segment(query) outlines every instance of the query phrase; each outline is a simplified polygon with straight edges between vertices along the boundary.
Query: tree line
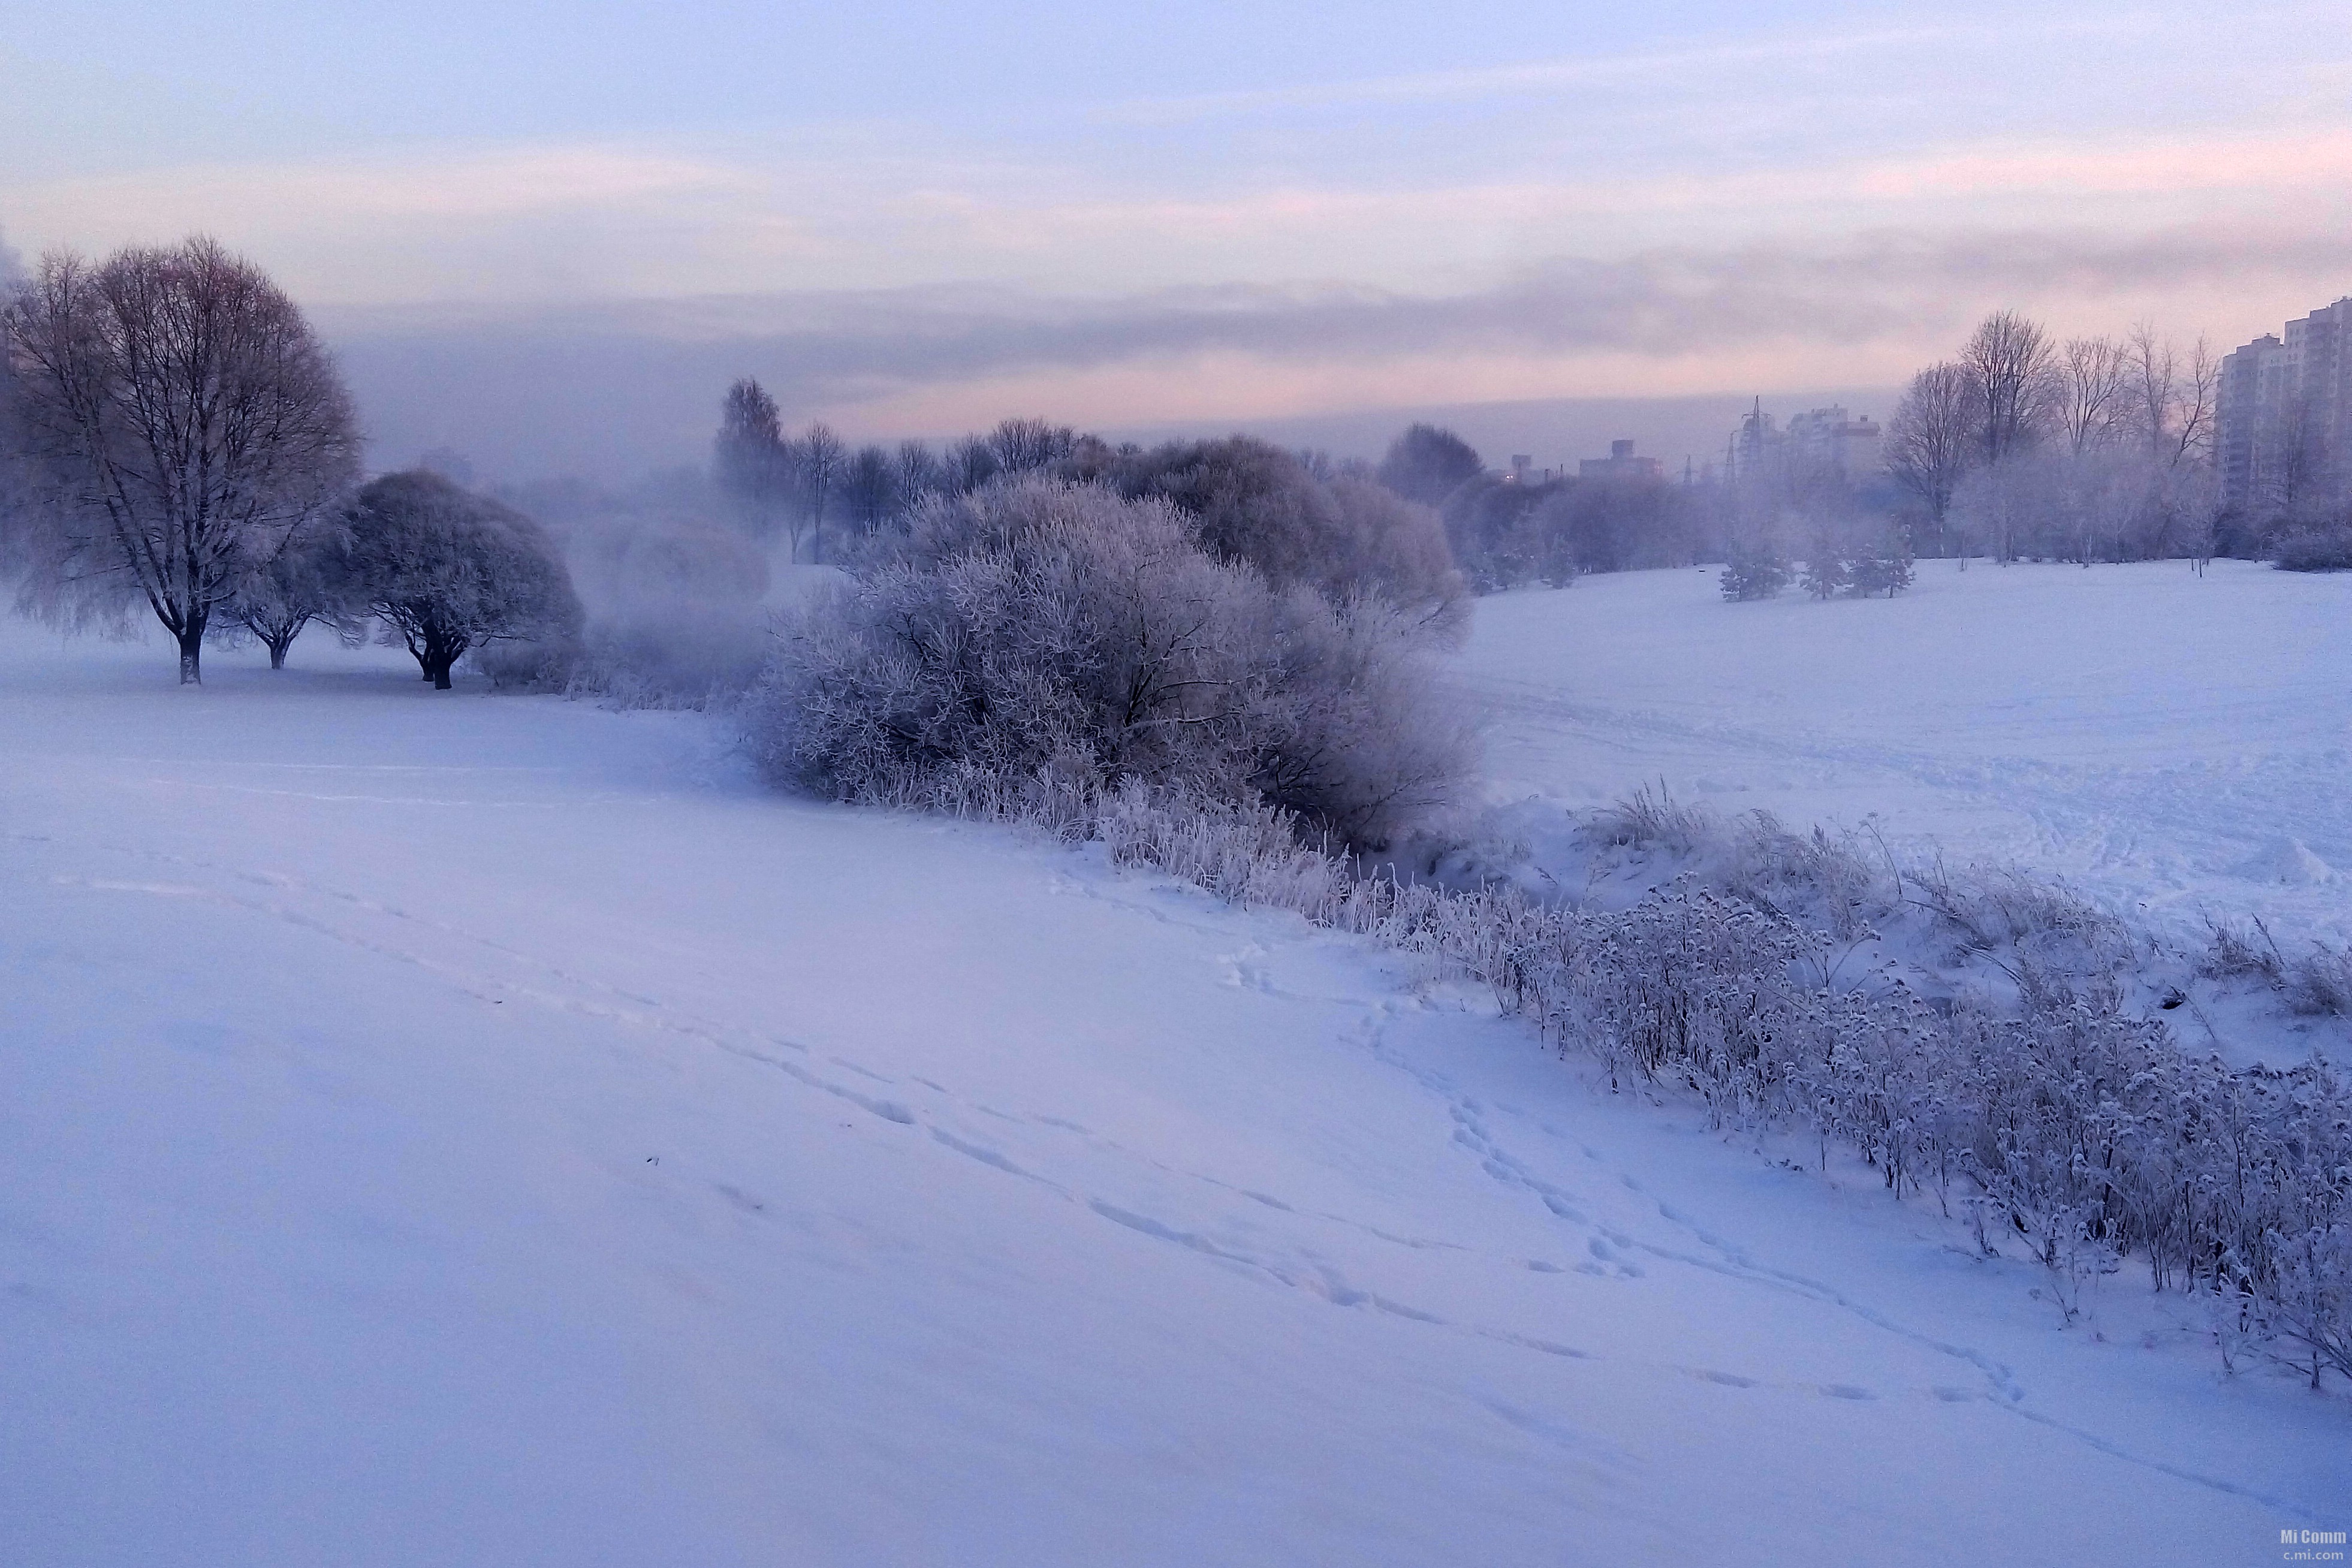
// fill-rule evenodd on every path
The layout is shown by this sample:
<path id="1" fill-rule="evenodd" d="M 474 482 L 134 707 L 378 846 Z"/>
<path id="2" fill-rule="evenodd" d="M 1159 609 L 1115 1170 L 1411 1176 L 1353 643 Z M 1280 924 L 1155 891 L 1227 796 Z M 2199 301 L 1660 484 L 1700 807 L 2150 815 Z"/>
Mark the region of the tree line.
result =
<path id="1" fill-rule="evenodd" d="M 128 247 L 99 262 L 65 250 L 48 256 L 0 302 L 0 540 L 23 606 L 70 627 L 124 624 L 145 610 L 174 638 L 183 684 L 200 683 L 205 644 L 238 630 L 264 643 L 276 668 L 304 627 L 323 621 L 354 640 L 373 630 L 415 656 L 423 678 L 446 689 L 456 660 L 492 641 L 562 637 L 581 619 L 560 552 L 533 521 L 428 472 L 394 474 L 361 484 L 362 443 L 352 397 L 305 315 L 257 267 L 200 237 L 172 247 Z"/>
<path id="2" fill-rule="evenodd" d="M 2006 310 L 1985 318 L 1953 358 L 1925 368 L 1912 377 L 1885 431 L 1885 466 L 1914 502 L 1925 548 L 1936 554 L 1984 553 L 2002 562 L 2029 557 L 2084 563 L 2252 552 L 2262 541 L 2221 511 L 2212 463 L 2219 387 L 2219 363 L 2201 339 L 2184 350 L 2143 322 L 2123 337 L 2054 337 L 2038 322 Z"/>

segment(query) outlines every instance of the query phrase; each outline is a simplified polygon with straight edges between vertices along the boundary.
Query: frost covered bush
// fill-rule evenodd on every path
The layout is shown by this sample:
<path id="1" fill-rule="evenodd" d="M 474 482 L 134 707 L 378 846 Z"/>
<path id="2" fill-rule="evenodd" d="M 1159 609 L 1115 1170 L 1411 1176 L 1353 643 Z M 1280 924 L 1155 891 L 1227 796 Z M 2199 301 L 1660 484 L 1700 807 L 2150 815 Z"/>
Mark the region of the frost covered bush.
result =
<path id="1" fill-rule="evenodd" d="M 2274 548 L 2274 561 L 2279 569 L 2301 572 L 2323 572 L 2352 570 L 2352 520 L 2330 525 L 2295 529 L 2282 535 Z"/>
<path id="2" fill-rule="evenodd" d="M 1106 455 L 1085 465 L 1087 474 L 1132 499 L 1158 498 L 1171 502 L 1194 519 L 1200 544 L 1221 560 L 1248 563 L 1277 589 L 1311 585 L 1336 601 L 1378 596 L 1434 631 L 1451 637 L 1466 625 L 1466 593 L 1435 510 L 1378 484 L 1344 475 L 1320 477 L 1296 455 L 1254 438 L 1239 436 Z"/>
<path id="3" fill-rule="evenodd" d="M 1271 804 L 1348 844 L 1378 844 L 1453 794 L 1468 769 L 1467 732 L 1438 699 L 1404 616 L 1375 598 L 1334 602 L 1304 584 L 1279 591 L 1248 564 L 1218 559 L 1201 545 L 1194 520 L 1171 503 L 1031 476 L 921 502 L 902 531 L 878 540 L 856 574 L 811 606 L 783 637 L 749 711 L 753 750 L 771 777 L 849 800 L 942 804 L 1045 777 L 1096 789 L 1134 779 L 1217 801 Z"/>

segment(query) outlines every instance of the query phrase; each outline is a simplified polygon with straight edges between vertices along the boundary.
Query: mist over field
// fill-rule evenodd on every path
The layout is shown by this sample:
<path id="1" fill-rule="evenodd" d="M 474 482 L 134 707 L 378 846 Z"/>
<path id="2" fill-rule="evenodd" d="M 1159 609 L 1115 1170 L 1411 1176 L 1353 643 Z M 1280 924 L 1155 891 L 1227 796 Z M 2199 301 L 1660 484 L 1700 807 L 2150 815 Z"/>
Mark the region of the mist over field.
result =
<path id="1" fill-rule="evenodd" d="M 1191 0 L 1144 25 L 1066 4 L 535 13 L 500 0 L 390 10 L 68 0 L 0 43 L 0 1559 L 46 1564 L 643 1564 L 2217 1563 L 2339 1559 L 2352 1521 L 2352 39 L 2331 5 L 2040 4 L 1946 16 L 1892 0 L 1571 12 Z"/>

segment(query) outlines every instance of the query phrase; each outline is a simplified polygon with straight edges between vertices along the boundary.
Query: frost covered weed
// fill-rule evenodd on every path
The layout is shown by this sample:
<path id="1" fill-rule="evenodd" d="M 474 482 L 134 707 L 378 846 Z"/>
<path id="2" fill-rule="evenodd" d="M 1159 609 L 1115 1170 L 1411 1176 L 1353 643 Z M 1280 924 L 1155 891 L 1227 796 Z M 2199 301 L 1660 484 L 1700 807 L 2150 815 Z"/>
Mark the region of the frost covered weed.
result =
<path id="1" fill-rule="evenodd" d="M 2352 1377 L 2352 1092 L 2324 1065 L 2238 1071 L 2185 1055 L 2161 1019 L 2129 1016 L 2113 978 L 2050 964 L 2027 971 L 2017 1008 L 1927 1001 L 1895 977 L 1866 989 L 1824 984 L 1819 959 L 1838 939 L 1740 894 L 1682 879 L 1619 911 L 1548 904 L 1505 882 L 1459 892 L 1364 871 L 1360 863 L 1305 842 L 1288 812 L 1129 784 L 1108 791 L 1046 773 L 1017 790 L 992 784 L 954 799 L 935 791 L 908 804 L 1042 826 L 1065 841 L 1098 840 L 1114 864 L 1154 868 L 1244 906 L 1284 910 L 1421 957 L 1433 972 L 1486 985 L 1502 1012 L 1526 1019 L 1559 1049 L 1592 1057 L 1613 1082 L 1670 1080 L 1693 1091 L 1718 1128 L 1803 1128 L 1859 1152 L 1898 1196 L 1926 1194 L 1969 1215 L 1986 1251 L 2021 1246 L 2048 1270 L 2046 1295 L 2072 1322 L 2087 1284 L 2137 1256 L 2155 1284 L 2241 1304 L 2226 1350 L 2246 1337 L 2296 1371 Z M 2064 947 L 2104 963 L 2120 939 L 2116 922 L 2062 889 L 2037 891 L 2021 877 L 1937 883 L 1934 906 L 1979 942 L 2051 955 Z M 1738 875 L 1826 889 L 1849 910 L 1885 901 L 1899 873 L 1881 879 L 1853 847 L 1751 821 Z M 1619 815 L 1672 831 L 1707 820 L 1654 797 Z"/>
<path id="2" fill-rule="evenodd" d="M 2352 947 L 2336 949 L 2316 942 L 2307 952 L 2291 959 L 2281 949 L 2261 920 L 2252 921 L 2252 931 L 2208 917 L 2209 944 L 2198 965 L 2199 973 L 2214 979 L 2253 978 L 2279 992 L 2294 1013 L 2318 1016 L 2352 1016 Z"/>
<path id="3" fill-rule="evenodd" d="M 1604 843 L 1638 847 L 1658 847 L 1685 857 L 1719 845 L 1723 831 L 1718 819 L 1704 809 L 1678 803 L 1662 784 L 1654 795 L 1646 784 L 1636 789 L 1632 796 L 1601 811 L 1595 817 L 1591 829 Z"/>
<path id="4" fill-rule="evenodd" d="M 2289 965 L 2287 988 L 2290 1003 L 2299 1014 L 2341 1016 L 2352 1016 L 2352 948 L 2330 948 L 2321 943 Z"/>
<path id="5" fill-rule="evenodd" d="M 1769 812 L 1755 811 L 1739 819 L 1736 840 L 1737 854 L 1727 879 L 1728 889 L 1748 901 L 1777 910 L 1801 900 L 1819 910 L 1834 934 L 1848 941 L 1862 933 L 1873 919 L 1891 911 L 1901 892 L 1861 849 L 1851 833 L 1834 836 L 1816 826 L 1808 836 L 1791 833 Z"/>
<path id="6" fill-rule="evenodd" d="M 2210 978 L 2229 979 L 2256 976 L 2274 985 L 2283 980 L 2284 961 L 2264 930 L 2258 925 L 2252 933 L 2232 922 L 2215 921 L 2210 914 L 2206 917 L 2210 938 L 2208 949 L 2199 963 L 2199 972 Z"/>

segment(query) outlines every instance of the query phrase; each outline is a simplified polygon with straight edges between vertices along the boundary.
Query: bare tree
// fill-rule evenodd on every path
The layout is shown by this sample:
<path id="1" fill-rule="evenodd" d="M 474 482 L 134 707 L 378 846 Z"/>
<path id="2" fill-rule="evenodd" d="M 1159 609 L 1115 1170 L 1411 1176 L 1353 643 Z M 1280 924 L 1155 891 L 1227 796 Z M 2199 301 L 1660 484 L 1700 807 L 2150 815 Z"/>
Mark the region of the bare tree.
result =
<path id="1" fill-rule="evenodd" d="M 909 504 L 924 494 L 947 488 L 950 482 L 947 467 L 925 442 L 911 439 L 901 441 L 893 455 L 898 494 Z"/>
<path id="2" fill-rule="evenodd" d="M 9 362 L 18 423 L 39 499 L 23 595 L 27 606 L 69 625 L 123 618 L 143 601 L 177 642 L 182 682 L 199 682 L 205 634 L 248 576 L 354 480 L 360 447 L 351 400 L 330 357 L 297 306 L 254 265 L 200 236 L 171 248 L 128 247 L 97 265 L 71 252 L 51 253 L 0 314 L 0 355 Z"/>
<path id="3" fill-rule="evenodd" d="M 2219 363 L 2202 336 L 2191 348 L 2185 363 L 2169 340 L 2160 337 L 2149 322 L 2137 322 L 2121 347 L 2128 415 L 2149 456 L 2168 468 L 2207 455 L 2211 441 L 2219 384 Z"/>
<path id="4" fill-rule="evenodd" d="M 843 489 L 845 506 L 851 525 L 861 534 L 870 534 L 895 514 L 900 506 L 898 468 L 888 448 L 870 443 L 858 448 L 850 458 L 845 472 Z"/>
<path id="5" fill-rule="evenodd" d="M 1976 383 L 1966 366 L 1951 361 L 1927 367 L 1913 377 L 1886 428 L 1884 458 L 1889 472 L 1925 505 L 1934 531 L 1936 551 L 1941 554 L 1953 494 L 1980 452 L 1980 417 L 1977 410 Z"/>
<path id="6" fill-rule="evenodd" d="M 2069 450 L 2078 457 L 2109 444 L 2125 418 L 2126 401 L 2126 366 L 2124 348 L 2105 337 L 2077 337 L 2067 340 L 2057 353 L 2053 374 L 2053 408 Z"/>
<path id="7" fill-rule="evenodd" d="M 812 424 L 805 435 L 792 446 L 801 519 L 812 540 L 812 562 L 821 563 L 824 529 L 847 466 L 847 448 L 832 427 L 821 423 Z M 794 529 L 793 545 L 796 556 L 801 529 Z"/>
<path id="8" fill-rule="evenodd" d="M 282 669 L 291 645 L 312 620 L 344 622 L 339 566 L 344 542 L 340 530 L 324 519 L 312 521 L 288 537 L 276 554 L 247 575 L 226 607 L 235 622 L 266 647 L 273 671 Z"/>
<path id="9" fill-rule="evenodd" d="M 994 449 L 985 437 L 973 435 L 961 437 L 949 450 L 946 459 L 947 481 L 956 491 L 967 493 L 978 489 L 1001 471 L 1001 462 Z"/>
<path id="10" fill-rule="evenodd" d="M 2047 416 L 2053 384 L 2053 352 L 2047 334 L 2039 324 L 2011 310 L 2001 310 L 1984 319 L 1963 348 L 1959 361 L 1973 380 L 1980 419 L 1982 453 L 1987 462 L 1996 462 L 2033 444 Z"/>
<path id="11" fill-rule="evenodd" d="M 1003 471 L 1009 473 L 1024 472 L 1045 468 L 1069 456 L 1077 441 L 1072 427 L 1056 426 L 1037 418 L 1007 418 L 985 437 Z"/>
<path id="12" fill-rule="evenodd" d="M 724 400 L 721 426 L 714 440 L 714 471 L 720 489 L 734 501 L 751 531 L 761 538 L 772 533 L 789 507 L 791 478 L 778 406 L 757 380 L 746 377 L 734 382 Z"/>
<path id="13" fill-rule="evenodd" d="M 2189 459 L 2209 459 L 2214 433 L 2213 426 L 2218 407 L 2221 363 L 2201 334 L 2192 348 L 2174 397 L 2170 429 L 2172 433 L 2167 454 L 2168 465 L 2176 466 Z"/>

